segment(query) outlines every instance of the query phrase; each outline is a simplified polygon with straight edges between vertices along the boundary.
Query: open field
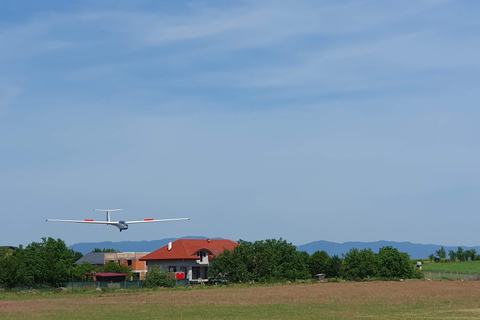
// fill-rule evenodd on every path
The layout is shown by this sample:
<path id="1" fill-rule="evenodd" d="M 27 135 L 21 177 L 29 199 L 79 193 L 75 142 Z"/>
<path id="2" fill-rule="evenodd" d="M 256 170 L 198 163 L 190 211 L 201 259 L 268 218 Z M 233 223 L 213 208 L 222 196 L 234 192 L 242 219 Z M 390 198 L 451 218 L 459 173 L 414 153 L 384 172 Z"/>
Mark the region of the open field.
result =
<path id="1" fill-rule="evenodd" d="M 480 318 L 480 282 L 454 282 L 405 281 L 398 282 L 323 283 L 302 285 L 287 285 L 224 287 L 196 287 L 180 290 L 176 289 L 131 293 L 59 294 L 50 299 L 29 297 L 21 299 L 0 301 L 0 319 L 23 319 L 27 318 L 48 319 L 116 319 L 120 318 L 133 319 L 149 318 L 162 319 L 303 319 L 346 319 L 358 317 L 373 319 L 451 319 Z"/>
<path id="2" fill-rule="evenodd" d="M 435 263 L 431 262 L 425 263 L 424 262 L 423 269 L 424 274 L 427 279 L 438 280 L 480 280 L 480 261 L 467 261 L 465 262 L 445 262 Z"/>
<path id="3" fill-rule="evenodd" d="M 480 261 L 466 261 L 462 262 L 439 262 L 435 263 L 431 262 L 425 263 L 423 265 L 423 271 L 445 272 L 449 272 L 468 273 L 480 274 Z"/>

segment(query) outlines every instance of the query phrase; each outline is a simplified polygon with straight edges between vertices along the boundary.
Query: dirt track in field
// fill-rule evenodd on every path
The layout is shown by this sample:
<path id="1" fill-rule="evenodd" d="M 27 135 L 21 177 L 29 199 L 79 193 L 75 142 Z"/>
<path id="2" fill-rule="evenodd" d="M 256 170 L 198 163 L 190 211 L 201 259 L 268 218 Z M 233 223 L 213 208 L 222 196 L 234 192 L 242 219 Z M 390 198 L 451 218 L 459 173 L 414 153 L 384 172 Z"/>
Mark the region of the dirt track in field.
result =
<path id="1" fill-rule="evenodd" d="M 157 304 L 165 306 L 202 305 L 247 305 L 270 304 L 321 304 L 340 303 L 344 305 L 353 305 L 379 303 L 386 305 L 411 305 L 419 302 L 423 303 L 444 301 L 450 303 L 472 301 L 472 309 L 480 300 L 480 282 L 443 282 L 405 281 L 403 282 L 371 282 L 349 283 L 323 283 L 303 285 L 286 285 L 239 287 L 221 287 L 193 288 L 189 290 L 161 290 L 149 292 L 133 293 L 114 293 L 82 296 L 65 294 L 65 296 L 48 299 L 28 299 L 20 301 L 0 301 L 0 318 L 2 313 L 11 313 L 34 314 L 39 311 L 52 310 L 73 310 L 86 308 L 90 305 L 107 305 L 113 307 L 138 306 L 144 304 Z"/>

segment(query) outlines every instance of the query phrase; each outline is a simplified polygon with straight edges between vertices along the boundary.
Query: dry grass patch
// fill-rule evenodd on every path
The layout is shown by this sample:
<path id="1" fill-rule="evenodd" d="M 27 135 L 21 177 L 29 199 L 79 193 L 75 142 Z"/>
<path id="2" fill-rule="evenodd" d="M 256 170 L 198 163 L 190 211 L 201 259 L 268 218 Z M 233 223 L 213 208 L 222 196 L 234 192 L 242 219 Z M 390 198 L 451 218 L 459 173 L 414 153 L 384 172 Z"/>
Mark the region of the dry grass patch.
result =
<path id="1" fill-rule="evenodd" d="M 183 290 L 163 290 L 126 294 L 113 293 L 92 295 L 65 294 L 62 298 L 48 299 L 29 299 L 21 301 L 0 301 L 0 318 L 18 319 L 26 317 L 52 318 L 73 317 L 79 319 L 101 314 L 103 318 L 107 309 L 107 315 L 127 316 L 140 315 L 162 317 L 198 318 L 199 311 L 203 310 L 212 318 L 235 318 L 240 315 L 244 318 L 259 318 L 260 314 L 265 318 L 312 318 L 319 315 L 328 318 L 345 318 L 362 317 L 385 318 L 433 318 L 452 319 L 456 317 L 475 318 L 480 315 L 480 282 L 441 282 L 406 281 L 400 282 L 325 283 L 298 285 L 204 287 L 193 287 Z M 208 310 L 216 310 L 213 314 Z"/>

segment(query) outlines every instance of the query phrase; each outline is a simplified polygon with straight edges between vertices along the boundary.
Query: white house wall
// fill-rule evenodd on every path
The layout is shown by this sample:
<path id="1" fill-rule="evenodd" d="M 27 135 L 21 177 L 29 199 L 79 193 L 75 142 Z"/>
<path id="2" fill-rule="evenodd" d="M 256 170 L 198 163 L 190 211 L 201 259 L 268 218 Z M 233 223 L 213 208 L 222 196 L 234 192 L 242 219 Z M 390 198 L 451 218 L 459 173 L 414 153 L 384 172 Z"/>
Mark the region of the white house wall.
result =
<path id="1" fill-rule="evenodd" d="M 151 261 L 147 261 L 147 267 L 149 268 L 152 266 L 156 266 L 162 269 L 162 270 L 169 271 L 169 267 L 171 266 L 175 266 L 177 270 L 177 272 L 180 272 L 180 267 L 185 267 L 187 268 L 186 279 L 191 280 L 192 280 L 192 267 L 208 267 L 208 263 L 207 265 L 199 265 L 196 260 L 161 260 L 163 261 L 155 260 Z"/>

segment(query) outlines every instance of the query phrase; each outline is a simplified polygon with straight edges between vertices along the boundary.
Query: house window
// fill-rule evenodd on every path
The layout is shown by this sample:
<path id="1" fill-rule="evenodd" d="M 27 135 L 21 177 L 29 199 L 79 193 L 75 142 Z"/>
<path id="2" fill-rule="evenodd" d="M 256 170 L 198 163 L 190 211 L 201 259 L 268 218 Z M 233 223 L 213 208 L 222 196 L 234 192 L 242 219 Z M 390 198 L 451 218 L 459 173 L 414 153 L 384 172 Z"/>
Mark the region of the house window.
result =
<path id="1" fill-rule="evenodd" d="M 169 266 L 168 268 L 169 272 L 176 272 L 177 271 L 177 267 L 175 266 Z"/>
<path id="2" fill-rule="evenodd" d="M 192 279 L 207 279 L 207 272 L 208 268 L 206 267 L 192 267 Z"/>
<path id="3" fill-rule="evenodd" d="M 196 253 L 197 256 L 201 258 L 205 257 L 209 254 L 208 253 L 204 251 L 200 251 Z"/>
<path id="4" fill-rule="evenodd" d="M 186 276 L 187 272 L 187 267 L 185 266 L 181 266 L 180 268 L 180 272 L 183 272 Z"/>
<path id="5" fill-rule="evenodd" d="M 200 278 L 200 267 L 192 267 L 192 279 L 196 279 Z"/>
<path id="6" fill-rule="evenodd" d="M 128 266 L 132 266 L 132 260 L 127 260 L 127 264 Z"/>

